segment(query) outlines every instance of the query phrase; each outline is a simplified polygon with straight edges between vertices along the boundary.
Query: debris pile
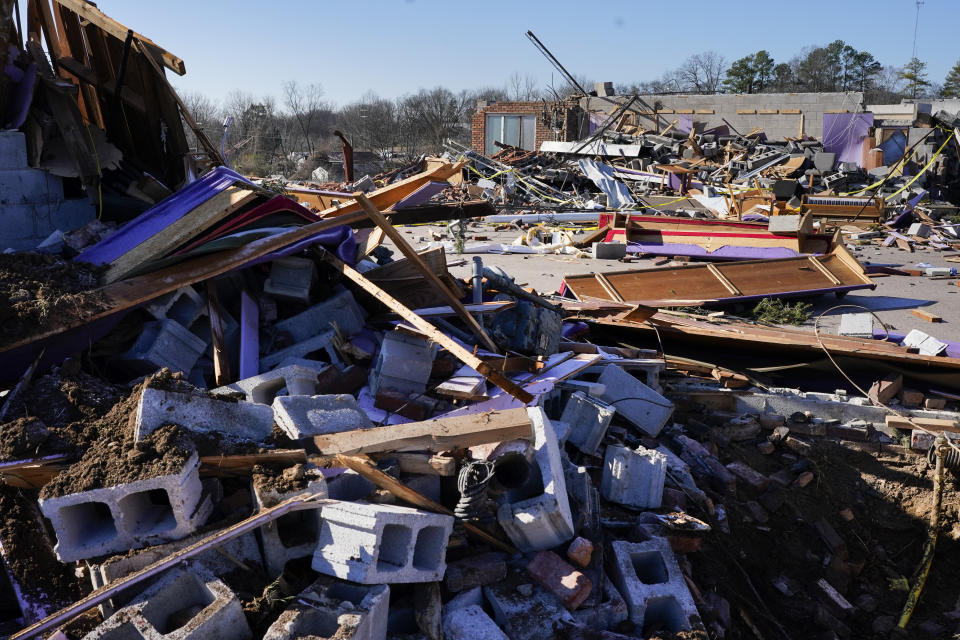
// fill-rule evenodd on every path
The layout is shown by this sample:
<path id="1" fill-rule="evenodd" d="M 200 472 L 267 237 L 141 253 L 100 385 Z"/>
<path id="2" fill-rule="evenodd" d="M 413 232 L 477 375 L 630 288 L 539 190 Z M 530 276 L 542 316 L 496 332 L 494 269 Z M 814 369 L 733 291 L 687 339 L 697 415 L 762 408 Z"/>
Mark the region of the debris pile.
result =
<path id="1" fill-rule="evenodd" d="M 623 102 L 580 141 L 546 141 L 539 150 L 506 147 L 491 157 L 452 143 L 447 153 L 342 184 L 276 183 L 232 171 L 197 128 L 160 68 L 182 73 L 183 61 L 82 1 L 54 0 L 70 29 L 83 23 L 87 38 L 49 38 L 55 70 L 35 38 L 10 63 L 20 73 L 22 118 L 0 134 L 0 144 L 27 149 L 25 132 L 45 113 L 58 122 L 31 139 L 66 144 L 87 193 L 133 194 L 145 207 L 107 197 L 99 204 L 109 222 L 92 218 L 0 257 L 0 560 L 0 633 L 15 638 L 399 638 L 620 639 L 947 637 L 960 631 L 960 583 L 952 562 L 960 544 L 960 501 L 954 474 L 960 467 L 960 360 L 956 345 L 918 330 L 900 335 L 870 313 L 844 314 L 836 332 L 791 298 L 873 291 L 882 277 L 956 278 L 951 270 L 861 264 L 864 243 L 895 244 L 906 250 L 959 248 L 949 200 L 955 191 L 957 117 L 938 112 L 898 158 L 867 170 L 826 150 L 837 140 L 767 140 L 763 135 L 646 120 L 636 97 Z M 123 54 L 120 68 L 87 73 L 82 48 L 105 37 Z M 167 162 L 185 139 L 180 116 L 206 149 L 187 169 Z M 498 253 L 519 253 L 550 272 L 547 286 L 529 286 L 529 272 Z M 158 98 L 164 102 L 144 121 L 108 107 Z M 122 137 L 162 122 L 169 130 L 166 147 Z M 863 149 L 859 112 L 828 119 Z M 99 141 L 118 150 L 115 166 L 90 168 L 88 156 Z M 71 133 L 71 118 L 99 132 L 81 143 Z M 83 83 L 79 101 L 59 82 L 68 75 Z M 124 68 L 152 80 L 127 91 Z M 38 16 L 44 34 L 57 35 L 49 15 Z M 943 181 L 918 179 L 935 164 Z"/>

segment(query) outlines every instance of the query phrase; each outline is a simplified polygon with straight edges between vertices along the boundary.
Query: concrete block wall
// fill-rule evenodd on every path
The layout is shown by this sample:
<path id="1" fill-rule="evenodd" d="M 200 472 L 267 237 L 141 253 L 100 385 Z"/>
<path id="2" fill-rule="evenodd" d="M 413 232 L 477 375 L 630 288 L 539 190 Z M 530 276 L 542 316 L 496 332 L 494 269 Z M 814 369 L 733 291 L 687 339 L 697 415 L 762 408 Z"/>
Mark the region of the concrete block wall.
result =
<path id="1" fill-rule="evenodd" d="M 42 170 L 30 168 L 27 163 L 25 135 L 18 131 L 0 131 L 0 249 L 30 250 L 34 248 L 56 230 L 68 231 L 88 223 L 95 218 L 96 210 L 87 199 L 65 199 L 62 179 Z"/>
<path id="2" fill-rule="evenodd" d="M 204 494 L 199 474 L 199 458 L 194 452 L 178 473 L 139 480 L 134 482 L 39 500 L 41 511 L 51 522 L 58 540 L 53 550 L 62 563 L 140 548 L 185 537 L 206 521 L 213 507 L 210 497 Z"/>
<path id="3" fill-rule="evenodd" d="M 770 140 L 780 140 L 798 135 L 801 113 L 804 121 L 804 134 L 820 139 L 823 131 L 823 115 L 828 112 L 864 112 L 863 94 L 859 92 L 838 92 L 833 93 L 784 93 L 695 95 L 686 94 L 670 95 L 641 95 L 641 99 L 651 107 L 658 101 L 663 105 L 661 123 L 669 123 L 683 115 L 691 117 L 695 123 L 704 123 L 706 129 L 724 125 L 724 119 L 744 134 L 759 126 Z M 595 97 L 581 98 L 581 107 L 588 111 L 600 111 L 609 113 L 616 109 L 617 105 Z M 652 126 L 652 120 L 640 117 L 640 124 L 646 128 Z M 614 99 L 621 103 L 629 100 L 629 96 L 619 96 Z"/>

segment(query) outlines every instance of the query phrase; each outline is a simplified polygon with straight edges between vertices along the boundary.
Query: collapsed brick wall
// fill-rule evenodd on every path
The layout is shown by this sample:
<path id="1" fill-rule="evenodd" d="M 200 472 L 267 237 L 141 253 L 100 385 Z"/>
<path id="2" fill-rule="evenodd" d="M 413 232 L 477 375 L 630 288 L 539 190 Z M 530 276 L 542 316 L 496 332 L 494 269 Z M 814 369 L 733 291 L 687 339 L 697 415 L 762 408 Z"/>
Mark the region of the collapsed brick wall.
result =
<path id="1" fill-rule="evenodd" d="M 535 146 L 537 150 L 544 141 L 566 141 L 578 139 L 578 133 L 581 110 L 576 106 L 561 106 L 563 127 L 558 137 L 544 119 L 544 110 L 551 114 L 558 103 L 545 103 L 538 100 L 528 102 L 498 102 L 476 111 L 472 119 L 471 148 L 481 154 L 485 153 L 486 115 L 531 115 L 536 117 L 535 140 Z"/>

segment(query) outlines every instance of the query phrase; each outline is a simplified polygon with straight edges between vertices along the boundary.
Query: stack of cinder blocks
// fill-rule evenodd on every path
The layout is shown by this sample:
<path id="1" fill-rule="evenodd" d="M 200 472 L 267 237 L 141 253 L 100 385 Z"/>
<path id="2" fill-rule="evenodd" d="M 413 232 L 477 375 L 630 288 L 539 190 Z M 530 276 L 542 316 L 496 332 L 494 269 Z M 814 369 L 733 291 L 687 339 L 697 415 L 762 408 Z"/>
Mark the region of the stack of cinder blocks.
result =
<path id="1" fill-rule="evenodd" d="M 212 509 L 210 497 L 204 495 L 199 475 L 199 459 L 194 452 L 178 473 L 139 480 L 134 482 L 39 500 L 42 512 L 50 520 L 57 535 L 56 554 L 61 561 L 68 562 L 113 553 L 122 552 L 185 537 L 206 521 Z"/>

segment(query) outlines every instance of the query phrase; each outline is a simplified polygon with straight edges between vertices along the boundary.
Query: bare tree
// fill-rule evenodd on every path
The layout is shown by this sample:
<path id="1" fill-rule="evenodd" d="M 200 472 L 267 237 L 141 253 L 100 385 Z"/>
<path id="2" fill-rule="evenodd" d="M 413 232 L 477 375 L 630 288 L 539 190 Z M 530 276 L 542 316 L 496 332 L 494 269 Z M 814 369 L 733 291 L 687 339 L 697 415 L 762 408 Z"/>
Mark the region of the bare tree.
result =
<path id="1" fill-rule="evenodd" d="M 296 119 L 306 145 L 305 151 L 310 152 L 315 148 L 311 138 L 312 126 L 319 112 L 326 106 L 322 99 L 324 94 L 321 84 L 312 84 L 301 86 L 294 80 L 283 83 L 284 105 Z"/>
<path id="2" fill-rule="evenodd" d="M 358 101 L 342 107 L 337 115 L 338 127 L 351 139 L 354 146 L 358 149 L 364 148 L 382 155 L 393 148 L 397 141 L 397 116 L 396 107 L 392 101 L 382 98 L 372 91 L 367 93 Z"/>
<path id="3" fill-rule="evenodd" d="M 518 71 L 514 71 L 508 79 L 506 85 L 506 91 L 510 100 L 517 101 L 533 101 L 539 99 L 540 95 L 535 78 L 528 74 L 521 75 Z"/>
<path id="4" fill-rule="evenodd" d="M 221 134 L 220 109 L 216 103 L 207 96 L 199 92 L 184 92 L 180 94 L 188 111 L 192 116 L 200 128 L 214 144 L 218 144 Z M 199 150 L 200 146 L 194 132 L 185 126 L 191 149 Z"/>
<path id="5" fill-rule="evenodd" d="M 678 76 L 684 90 L 694 91 L 701 94 L 714 94 L 720 91 L 726 63 L 725 57 L 713 51 L 709 51 L 690 56 L 677 70 Z"/>

